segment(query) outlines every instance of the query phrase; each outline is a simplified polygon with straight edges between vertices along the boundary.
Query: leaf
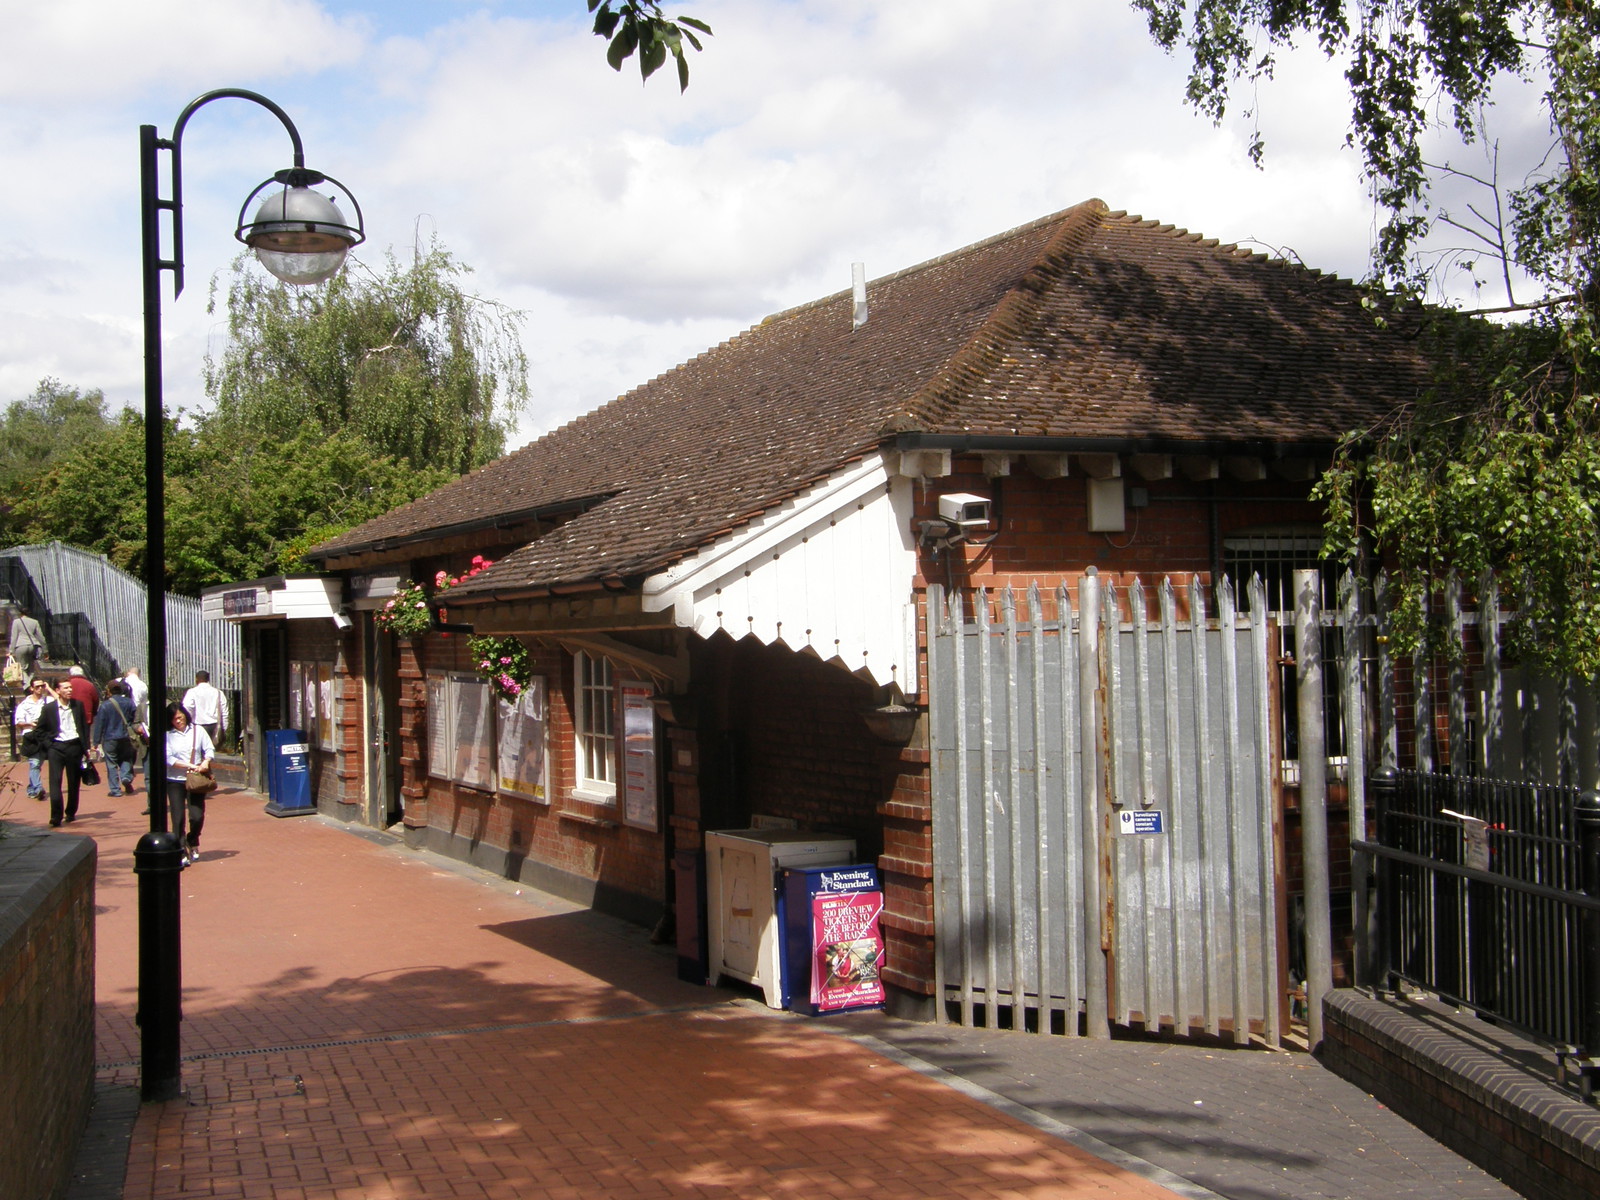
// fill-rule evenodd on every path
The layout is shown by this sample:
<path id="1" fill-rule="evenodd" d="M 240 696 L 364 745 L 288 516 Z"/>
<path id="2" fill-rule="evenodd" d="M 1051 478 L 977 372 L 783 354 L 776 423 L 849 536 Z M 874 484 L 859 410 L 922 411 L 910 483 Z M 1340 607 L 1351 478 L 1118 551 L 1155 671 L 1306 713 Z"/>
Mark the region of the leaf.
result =
<path id="1" fill-rule="evenodd" d="M 633 53 L 638 44 L 638 32 L 632 24 L 624 24 L 622 29 L 611 42 L 607 51 L 607 60 L 614 70 L 620 71 L 623 63 Z"/>

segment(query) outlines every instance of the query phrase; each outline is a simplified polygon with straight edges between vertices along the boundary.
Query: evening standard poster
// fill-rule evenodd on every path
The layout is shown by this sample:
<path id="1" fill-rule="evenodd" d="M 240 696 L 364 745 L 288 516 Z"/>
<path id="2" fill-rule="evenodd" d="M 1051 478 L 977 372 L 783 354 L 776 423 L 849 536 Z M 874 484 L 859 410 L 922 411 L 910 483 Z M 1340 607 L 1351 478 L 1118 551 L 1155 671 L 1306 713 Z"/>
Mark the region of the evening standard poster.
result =
<path id="1" fill-rule="evenodd" d="M 826 886 L 852 890 L 820 891 L 812 895 L 812 942 L 811 1001 L 820 1013 L 884 1003 L 885 995 L 881 976 L 884 946 L 880 923 L 884 894 L 873 885 L 872 871 L 859 868 L 841 868 L 826 873 Z M 861 880 L 851 880 L 852 871 L 859 873 Z"/>
<path id="2" fill-rule="evenodd" d="M 546 682 L 543 676 L 532 677 L 515 703 L 502 697 L 497 700 L 499 724 L 498 760 L 498 789 L 501 793 L 515 795 L 541 803 L 549 803 L 546 711 L 545 706 Z"/>

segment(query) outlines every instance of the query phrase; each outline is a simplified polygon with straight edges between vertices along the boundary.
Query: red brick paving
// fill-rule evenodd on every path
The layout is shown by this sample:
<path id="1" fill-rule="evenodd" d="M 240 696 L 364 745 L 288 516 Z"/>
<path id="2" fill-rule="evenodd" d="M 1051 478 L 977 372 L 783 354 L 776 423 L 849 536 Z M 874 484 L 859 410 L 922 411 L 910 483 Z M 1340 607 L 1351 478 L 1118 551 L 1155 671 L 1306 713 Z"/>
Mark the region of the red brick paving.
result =
<path id="1" fill-rule="evenodd" d="M 142 1107 L 129 1154 L 124 1200 L 367 1200 L 631 1197 L 911 1198 L 1063 1197 L 1156 1200 L 1173 1194 L 804 1021 L 766 1016 L 673 977 L 671 956 L 650 950 L 641 933 L 533 893 L 488 885 L 400 848 L 378 845 L 315 818 L 272 819 L 254 794 L 222 790 L 211 798 L 201 862 L 182 874 L 185 1025 L 184 1099 Z M 115 800 L 86 788 L 78 822 L 61 836 L 95 836 L 100 850 L 97 992 L 102 1079 L 137 1081 L 135 884 L 130 850 L 144 828 L 144 793 Z M 43 825 L 45 806 L 22 800 L 12 816 Z"/>

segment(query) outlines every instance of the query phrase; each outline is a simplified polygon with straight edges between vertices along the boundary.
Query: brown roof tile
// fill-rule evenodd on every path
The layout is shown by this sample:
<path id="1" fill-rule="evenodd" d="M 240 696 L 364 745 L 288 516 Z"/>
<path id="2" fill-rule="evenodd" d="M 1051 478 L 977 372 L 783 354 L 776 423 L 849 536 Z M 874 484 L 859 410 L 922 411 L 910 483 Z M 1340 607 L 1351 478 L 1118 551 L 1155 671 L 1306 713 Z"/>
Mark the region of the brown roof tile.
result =
<path id="1" fill-rule="evenodd" d="M 1094 200 L 869 284 L 870 320 L 853 331 L 848 290 L 781 313 L 506 457 L 316 548 L 318 558 L 480 519 L 588 497 L 610 497 L 493 566 L 460 592 L 637 576 L 654 572 L 797 492 L 896 433 L 1286 443 L 1329 442 L 1410 398 L 1425 380 L 1421 360 L 1406 338 L 1375 328 L 1348 282 L 1125 214 Z"/>

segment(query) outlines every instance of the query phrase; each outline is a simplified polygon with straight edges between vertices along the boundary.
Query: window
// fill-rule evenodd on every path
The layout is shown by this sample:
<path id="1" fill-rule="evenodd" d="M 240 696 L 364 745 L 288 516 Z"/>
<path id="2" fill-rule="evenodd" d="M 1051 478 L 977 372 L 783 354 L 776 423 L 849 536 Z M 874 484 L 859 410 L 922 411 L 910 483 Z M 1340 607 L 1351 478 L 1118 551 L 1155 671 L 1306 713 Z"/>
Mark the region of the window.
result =
<path id="1" fill-rule="evenodd" d="M 606 659 L 578 651 L 575 656 L 574 722 L 576 731 L 577 795 L 581 798 L 611 804 L 616 794 L 615 718 L 615 692 L 611 663 Z"/>

